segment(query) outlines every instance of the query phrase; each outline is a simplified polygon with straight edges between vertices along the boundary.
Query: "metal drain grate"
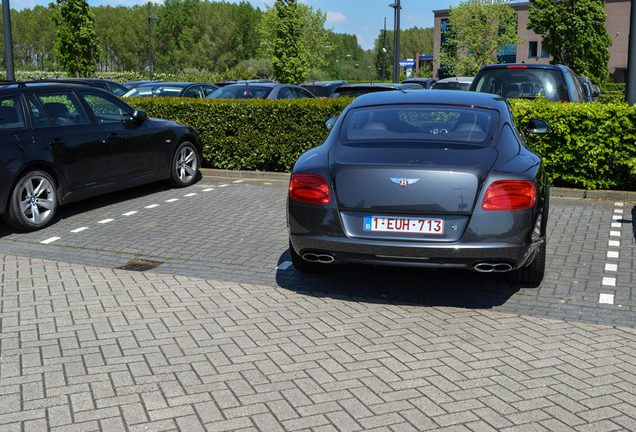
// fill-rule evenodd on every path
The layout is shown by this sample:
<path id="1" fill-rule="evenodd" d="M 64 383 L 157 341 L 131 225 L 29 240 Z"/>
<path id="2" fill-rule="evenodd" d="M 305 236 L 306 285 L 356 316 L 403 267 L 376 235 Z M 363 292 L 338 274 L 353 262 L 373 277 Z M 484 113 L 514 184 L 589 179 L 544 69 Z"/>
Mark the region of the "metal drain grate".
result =
<path id="1" fill-rule="evenodd" d="M 162 264 L 162 262 L 150 261 L 148 260 L 134 259 L 122 266 L 115 268 L 130 271 L 134 271 L 141 272 L 153 269 L 157 267 Z"/>

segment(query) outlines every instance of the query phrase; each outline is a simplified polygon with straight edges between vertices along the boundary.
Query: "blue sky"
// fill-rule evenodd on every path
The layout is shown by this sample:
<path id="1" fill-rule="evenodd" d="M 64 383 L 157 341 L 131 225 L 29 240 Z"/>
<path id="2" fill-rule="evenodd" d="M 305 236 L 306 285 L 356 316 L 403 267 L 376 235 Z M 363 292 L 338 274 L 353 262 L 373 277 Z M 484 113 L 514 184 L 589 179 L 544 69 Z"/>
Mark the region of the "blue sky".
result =
<path id="1" fill-rule="evenodd" d="M 387 29 L 393 30 L 393 9 L 387 6 L 397 0 L 299 0 L 301 2 L 327 13 L 327 20 L 325 27 L 339 33 L 355 34 L 363 49 L 370 49 L 383 26 L 385 16 L 387 23 Z M 401 0 L 401 29 L 416 27 L 433 27 L 433 10 L 445 9 L 459 4 L 459 0 L 436 1 L 432 0 Z M 52 0 L 9 0 L 12 9 L 31 8 L 36 5 L 48 5 Z M 89 5 L 93 6 L 106 5 L 124 5 L 128 6 L 147 3 L 147 1 L 123 0 L 108 1 L 94 0 L 88 0 Z M 271 7 L 275 0 L 248 0 L 254 7 L 258 7 L 264 10 L 266 5 Z M 162 1 L 153 0 L 154 4 Z"/>

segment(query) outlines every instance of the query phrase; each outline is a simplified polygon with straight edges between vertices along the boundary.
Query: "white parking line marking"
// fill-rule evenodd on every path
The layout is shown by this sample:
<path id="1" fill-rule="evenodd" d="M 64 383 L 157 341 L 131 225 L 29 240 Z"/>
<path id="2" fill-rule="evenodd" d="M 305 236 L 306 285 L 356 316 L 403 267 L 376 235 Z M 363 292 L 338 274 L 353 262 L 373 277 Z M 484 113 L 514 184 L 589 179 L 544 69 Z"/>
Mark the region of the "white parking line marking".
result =
<path id="1" fill-rule="evenodd" d="M 621 209 L 616 209 L 615 208 L 614 213 L 617 213 L 622 214 L 623 212 L 623 210 Z"/>
<path id="2" fill-rule="evenodd" d="M 88 229 L 88 227 L 82 227 L 69 231 L 72 233 L 78 233 L 80 232 Z"/>
<path id="3" fill-rule="evenodd" d="M 175 198 L 173 199 L 171 199 L 164 201 L 168 203 L 174 202 L 180 200 Z"/>
<path id="4" fill-rule="evenodd" d="M 207 188 L 203 190 L 202 191 L 202 192 L 206 192 L 214 190 L 214 188 Z"/>
<path id="5" fill-rule="evenodd" d="M 50 238 L 40 242 L 42 244 L 49 244 L 60 239 L 62 237 L 52 237 Z"/>
<path id="6" fill-rule="evenodd" d="M 232 182 L 234 183 L 240 183 L 244 181 L 245 180 L 238 180 L 236 181 Z"/>
<path id="7" fill-rule="evenodd" d="M 606 277 L 604 277 L 602 281 L 602 285 L 611 286 L 616 286 L 616 278 Z"/>
<path id="8" fill-rule="evenodd" d="M 137 211 L 132 211 L 122 214 L 124 216 L 128 216 L 138 213 Z"/>
<path id="9" fill-rule="evenodd" d="M 624 203 L 622 202 L 617 202 L 616 201 L 615 206 L 620 206 L 620 207 L 624 206 Z"/>
<path id="10" fill-rule="evenodd" d="M 613 251 L 608 251 L 607 254 L 607 258 L 619 258 L 619 252 Z"/>
<path id="11" fill-rule="evenodd" d="M 279 265 L 275 268 L 278 270 L 287 270 L 291 265 L 292 267 L 292 262 L 286 261 L 285 261 Z"/>
<path id="12" fill-rule="evenodd" d="M 621 234 L 621 232 L 619 231 L 610 231 L 610 236 L 620 236 Z"/>
<path id="13" fill-rule="evenodd" d="M 618 266 L 617 264 L 613 264 L 607 263 L 605 265 L 605 271 L 616 271 L 618 270 Z"/>
<path id="14" fill-rule="evenodd" d="M 622 223 L 618 222 L 613 222 L 611 225 L 612 228 L 620 228 L 622 227 Z"/>
<path id="15" fill-rule="evenodd" d="M 103 224 L 108 223 L 114 221 L 114 219 L 105 219 L 97 222 L 97 223 Z"/>
<path id="16" fill-rule="evenodd" d="M 616 240 L 609 240 L 608 246 L 615 247 L 620 247 L 620 241 Z"/>
<path id="17" fill-rule="evenodd" d="M 613 220 L 618 220 L 622 219 L 622 215 L 613 215 Z"/>
<path id="18" fill-rule="evenodd" d="M 197 195 L 197 193 L 192 193 L 184 195 L 184 197 L 189 197 Z"/>
<path id="19" fill-rule="evenodd" d="M 225 187 L 229 185 L 227 184 L 223 184 L 221 185 L 217 186 L 219 187 Z"/>
<path id="20" fill-rule="evenodd" d="M 154 208 L 160 206 L 157 204 L 153 204 L 151 205 L 144 207 L 148 209 Z"/>
<path id="21" fill-rule="evenodd" d="M 599 296 L 599 303 L 606 304 L 614 304 L 614 295 L 612 294 L 607 294 L 601 293 Z"/>

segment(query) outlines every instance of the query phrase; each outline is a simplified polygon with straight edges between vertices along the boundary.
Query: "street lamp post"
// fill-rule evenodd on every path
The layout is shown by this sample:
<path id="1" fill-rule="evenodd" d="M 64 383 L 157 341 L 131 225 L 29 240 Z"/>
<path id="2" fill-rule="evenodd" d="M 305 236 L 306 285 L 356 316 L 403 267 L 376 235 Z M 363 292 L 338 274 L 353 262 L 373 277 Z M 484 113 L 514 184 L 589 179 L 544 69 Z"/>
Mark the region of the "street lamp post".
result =
<path id="1" fill-rule="evenodd" d="M 9 0 L 2 1 L 3 15 L 4 38 L 5 54 L 5 60 L 6 76 L 8 81 L 15 81 L 14 67 L 13 58 L 13 52 L 12 35 L 11 28 L 10 9 Z"/>
<path id="2" fill-rule="evenodd" d="M 159 17 L 151 16 L 150 11 L 151 13 L 150 7 L 151 9 L 151 2 L 148 2 L 148 25 L 149 47 L 149 80 L 151 81 L 153 80 L 152 73 L 152 58 L 151 37 L 151 21 L 154 20 L 160 20 L 160 18 Z"/>
<path id="3" fill-rule="evenodd" d="M 385 49 L 386 43 L 386 31 L 387 33 L 386 24 L 386 16 L 384 19 L 384 29 L 380 29 L 383 34 L 383 49 L 382 47 L 383 53 L 383 60 L 382 77 L 382 81 L 386 80 L 385 79 L 386 56 L 386 47 Z"/>
<path id="4" fill-rule="evenodd" d="M 400 10 L 402 9 L 400 4 L 400 0 L 396 0 L 396 2 L 388 6 L 394 8 L 394 42 L 393 75 L 393 83 L 399 83 L 399 69 L 400 47 Z"/>
<path id="5" fill-rule="evenodd" d="M 338 46 L 326 46 L 326 48 L 337 48 L 339 51 L 339 60 L 337 60 L 339 64 L 339 80 L 342 80 L 341 73 L 341 65 L 342 55 L 341 48 Z"/>
<path id="6" fill-rule="evenodd" d="M 356 80 L 359 81 L 358 70 L 359 70 L 358 68 L 359 64 L 356 63 L 355 65 L 356 69 Z"/>
<path id="7" fill-rule="evenodd" d="M 259 42 L 252 44 L 250 47 L 250 70 L 252 67 L 252 48 L 256 45 L 267 44 L 267 42 Z"/>

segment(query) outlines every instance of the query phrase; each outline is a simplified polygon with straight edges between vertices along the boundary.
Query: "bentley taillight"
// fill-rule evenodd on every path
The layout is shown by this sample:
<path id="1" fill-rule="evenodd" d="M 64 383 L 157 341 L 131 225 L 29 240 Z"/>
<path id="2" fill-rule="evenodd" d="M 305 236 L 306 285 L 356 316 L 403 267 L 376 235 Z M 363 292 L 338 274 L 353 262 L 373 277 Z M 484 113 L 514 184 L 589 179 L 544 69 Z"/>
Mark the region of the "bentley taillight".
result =
<path id="1" fill-rule="evenodd" d="M 289 195 L 290 199 L 297 201 L 315 204 L 329 204 L 330 200 L 330 195 L 328 183 L 322 176 L 307 174 L 296 174 L 292 175 L 289 187 Z"/>
<path id="2" fill-rule="evenodd" d="M 489 211 L 514 210 L 518 210 L 530 208 L 534 205 L 536 193 L 534 181 L 498 181 L 491 184 L 486 192 L 482 205 L 483 209 Z"/>

